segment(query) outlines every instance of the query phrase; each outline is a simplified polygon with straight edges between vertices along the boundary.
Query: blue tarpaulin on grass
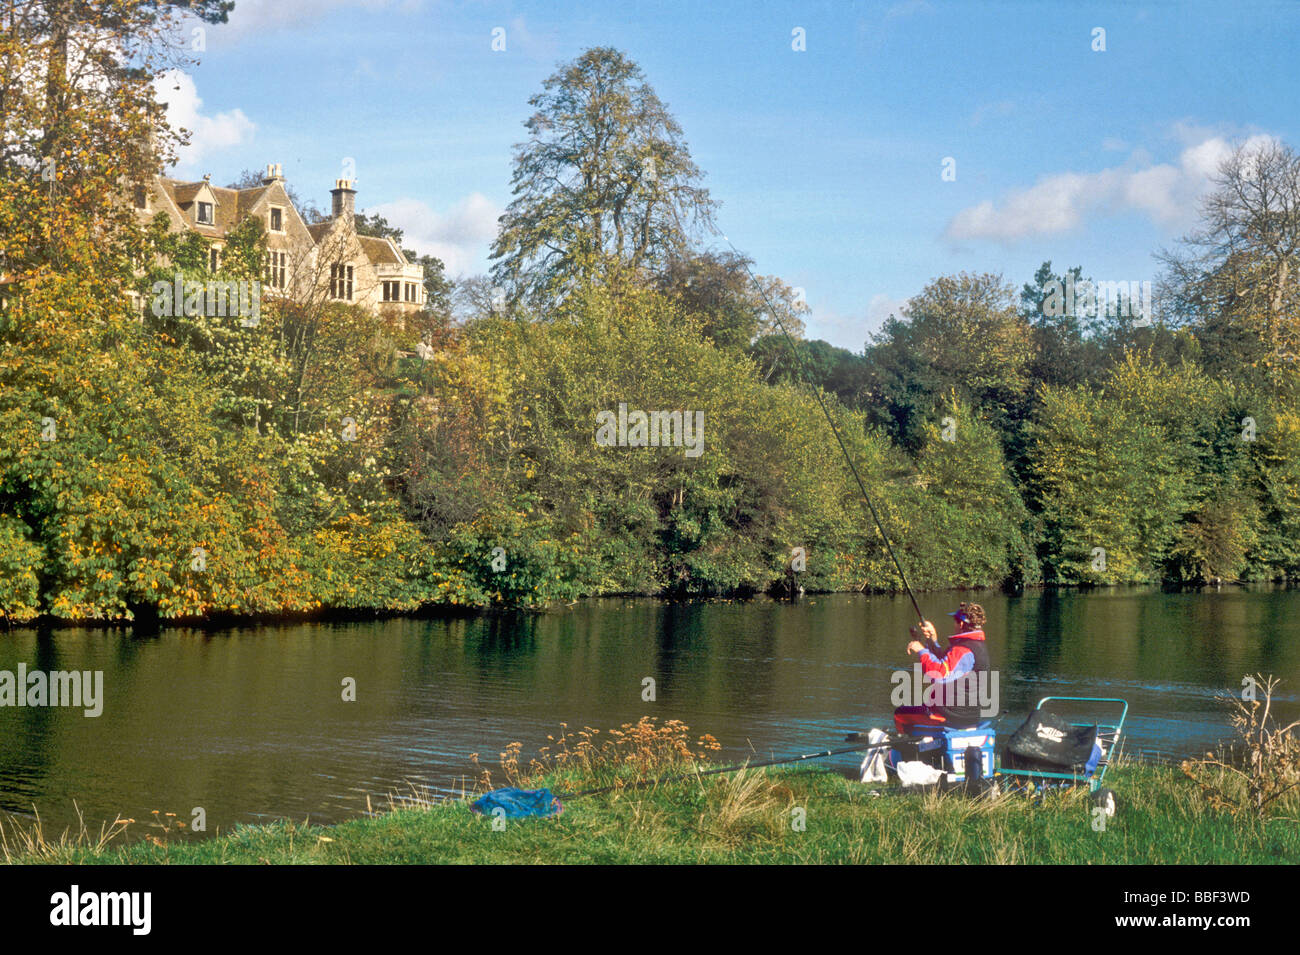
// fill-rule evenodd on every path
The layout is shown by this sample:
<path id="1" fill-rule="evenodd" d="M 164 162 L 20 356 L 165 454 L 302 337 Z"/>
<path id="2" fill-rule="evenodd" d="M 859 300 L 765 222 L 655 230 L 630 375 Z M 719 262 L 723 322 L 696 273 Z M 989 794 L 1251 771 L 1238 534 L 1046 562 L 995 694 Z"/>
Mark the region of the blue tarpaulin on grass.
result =
<path id="1" fill-rule="evenodd" d="M 563 811 L 563 805 L 548 789 L 524 790 L 513 788 L 504 788 L 486 794 L 472 803 L 471 810 L 486 815 L 493 815 L 497 809 L 503 810 L 505 818 L 519 818 L 532 816 L 549 817 Z"/>

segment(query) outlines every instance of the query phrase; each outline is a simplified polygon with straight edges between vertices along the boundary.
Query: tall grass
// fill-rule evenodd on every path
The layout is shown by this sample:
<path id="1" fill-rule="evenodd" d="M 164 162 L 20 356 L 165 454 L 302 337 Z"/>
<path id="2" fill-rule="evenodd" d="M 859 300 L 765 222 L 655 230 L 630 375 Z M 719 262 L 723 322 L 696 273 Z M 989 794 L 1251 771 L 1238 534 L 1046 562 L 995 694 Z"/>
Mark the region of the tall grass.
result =
<path id="1" fill-rule="evenodd" d="M 559 735 L 548 735 L 546 744 L 524 763 L 522 742 L 512 742 L 501 752 L 498 771 L 505 785 L 516 787 L 547 786 L 571 791 L 609 787 L 619 789 L 634 785 L 639 787 L 662 776 L 683 773 L 708 764 L 713 753 L 721 749 L 720 743 L 708 733 L 693 739 L 688 725 L 678 720 L 669 720 L 661 724 L 654 717 L 644 716 L 635 723 L 626 723 L 605 733 L 589 726 L 570 733 L 567 723 L 561 723 Z M 476 788 L 484 792 L 496 788 L 498 781 L 494 771 L 482 765 L 476 753 L 470 757 L 479 771 Z"/>
<path id="2" fill-rule="evenodd" d="M 111 822 L 103 822 L 96 834 L 87 827 L 80 807 L 73 801 L 78 823 L 75 827 L 67 827 L 54 836 L 48 835 L 38 810 L 34 810 L 34 821 L 28 824 L 11 819 L 7 824 L 0 818 L 0 854 L 6 863 L 52 860 L 66 855 L 69 850 L 86 849 L 93 853 L 102 853 L 114 840 L 123 835 L 135 820 L 117 817 Z"/>

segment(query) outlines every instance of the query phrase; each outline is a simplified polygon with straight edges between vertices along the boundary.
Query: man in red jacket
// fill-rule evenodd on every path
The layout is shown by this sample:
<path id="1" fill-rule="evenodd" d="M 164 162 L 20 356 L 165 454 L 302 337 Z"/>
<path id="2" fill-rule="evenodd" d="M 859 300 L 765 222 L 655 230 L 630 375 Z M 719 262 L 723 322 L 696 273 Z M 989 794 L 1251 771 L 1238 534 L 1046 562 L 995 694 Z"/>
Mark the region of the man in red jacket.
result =
<path id="1" fill-rule="evenodd" d="M 956 611 L 949 614 L 954 619 L 954 632 L 948 639 L 946 652 L 938 646 L 936 630 L 931 622 L 925 620 L 920 627 L 911 627 L 913 639 L 907 646 L 907 653 L 917 653 L 924 677 L 935 689 L 928 691 L 941 702 L 931 705 L 901 706 L 895 709 L 895 724 L 901 734 L 918 724 L 964 727 L 975 726 L 981 719 L 978 674 L 990 669 L 984 633 L 985 613 L 981 605 L 962 602 Z"/>

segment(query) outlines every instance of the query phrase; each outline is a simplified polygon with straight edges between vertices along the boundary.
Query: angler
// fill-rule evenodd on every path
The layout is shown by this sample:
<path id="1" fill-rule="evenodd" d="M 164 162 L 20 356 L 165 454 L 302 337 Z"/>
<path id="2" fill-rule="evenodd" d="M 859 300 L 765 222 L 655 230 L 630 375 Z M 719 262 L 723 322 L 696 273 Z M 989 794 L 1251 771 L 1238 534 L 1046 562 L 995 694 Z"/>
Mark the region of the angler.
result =
<path id="1" fill-rule="evenodd" d="M 923 674 L 931 682 L 922 705 L 898 706 L 894 713 L 896 729 L 902 734 L 918 724 L 958 727 L 976 726 L 982 718 L 997 716 L 996 675 L 991 670 L 984 630 L 986 615 L 981 605 L 962 602 L 956 611 L 949 614 L 953 619 L 954 631 L 949 637 L 946 651 L 940 648 L 934 624 L 927 620 L 910 629 L 914 639 L 907 645 L 907 653 L 917 654 Z"/>

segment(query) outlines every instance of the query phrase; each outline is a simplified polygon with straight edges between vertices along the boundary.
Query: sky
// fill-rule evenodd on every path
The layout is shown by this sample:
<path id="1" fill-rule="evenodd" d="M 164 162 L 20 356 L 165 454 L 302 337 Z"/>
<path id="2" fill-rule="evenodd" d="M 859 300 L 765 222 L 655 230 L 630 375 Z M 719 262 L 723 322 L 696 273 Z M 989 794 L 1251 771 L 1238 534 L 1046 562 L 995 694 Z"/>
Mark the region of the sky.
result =
<path id="1" fill-rule="evenodd" d="M 237 0 L 228 24 L 205 26 L 189 40 L 199 61 L 157 83 L 172 122 L 193 134 L 173 174 L 223 183 L 277 161 L 294 190 L 327 211 L 335 178 L 355 178 L 358 206 L 406 230 L 406 247 L 441 256 L 451 277 L 485 273 L 497 218 L 509 202 L 514 147 L 523 139 L 530 99 L 557 68 L 593 46 L 613 46 L 636 62 L 677 121 L 718 209 L 718 227 L 762 272 L 801 290 L 810 310 L 806 334 L 858 352 L 886 318 L 934 278 L 963 271 L 999 273 L 1018 289 L 1045 259 L 1103 281 L 1155 281 L 1161 268 L 1154 254 L 1196 228 L 1198 204 L 1232 145 L 1273 137 L 1300 149 L 1300 3 L 1243 1 L 1234 3 L 862 2 L 438 2 L 434 0 Z"/>

